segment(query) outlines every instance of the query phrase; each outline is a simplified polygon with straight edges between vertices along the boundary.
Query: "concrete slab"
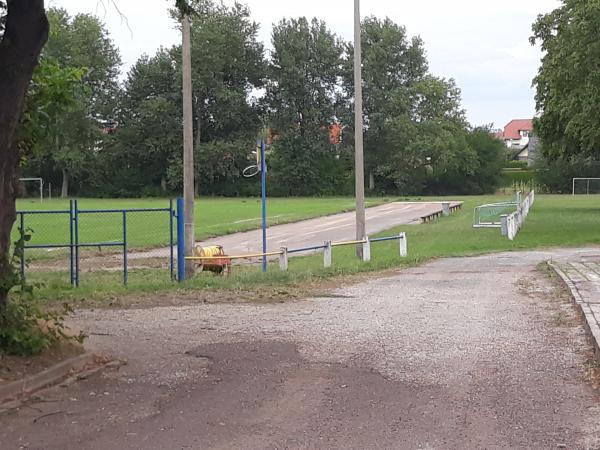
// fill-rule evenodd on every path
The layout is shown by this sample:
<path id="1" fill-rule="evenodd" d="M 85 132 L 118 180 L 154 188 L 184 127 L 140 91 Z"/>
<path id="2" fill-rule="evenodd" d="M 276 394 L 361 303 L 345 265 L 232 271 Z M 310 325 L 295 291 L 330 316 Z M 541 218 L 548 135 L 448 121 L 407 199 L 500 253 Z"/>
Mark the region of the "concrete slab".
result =
<path id="1" fill-rule="evenodd" d="M 586 326 L 592 339 L 594 346 L 597 360 L 600 361 L 600 280 L 597 272 L 599 257 L 593 257 L 588 254 L 584 261 L 582 258 L 580 261 L 574 260 L 550 264 L 571 292 L 575 302 L 580 308 L 582 314 L 586 321 Z"/>

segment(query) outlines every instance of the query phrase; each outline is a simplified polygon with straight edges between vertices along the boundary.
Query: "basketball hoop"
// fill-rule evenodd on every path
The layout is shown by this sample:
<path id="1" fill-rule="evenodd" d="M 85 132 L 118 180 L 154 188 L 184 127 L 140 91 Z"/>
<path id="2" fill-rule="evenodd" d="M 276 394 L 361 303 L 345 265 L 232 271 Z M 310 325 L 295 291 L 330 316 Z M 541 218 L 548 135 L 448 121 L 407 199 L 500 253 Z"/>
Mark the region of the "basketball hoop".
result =
<path id="1" fill-rule="evenodd" d="M 260 171 L 260 167 L 257 165 L 252 165 L 245 168 L 242 173 L 243 177 L 248 178 L 250 178 L 256 176 Z"/>

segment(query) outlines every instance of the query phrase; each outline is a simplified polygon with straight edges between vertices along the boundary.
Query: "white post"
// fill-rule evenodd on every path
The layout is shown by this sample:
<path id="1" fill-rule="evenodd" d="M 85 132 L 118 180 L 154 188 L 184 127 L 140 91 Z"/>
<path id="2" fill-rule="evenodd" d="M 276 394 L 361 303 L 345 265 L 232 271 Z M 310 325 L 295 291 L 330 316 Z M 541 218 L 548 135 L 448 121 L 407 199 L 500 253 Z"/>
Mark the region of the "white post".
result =
<path id="1" fill-rule="evenodd" d="M 506 215 L 501 215 L 501 235 L 503 236 L 507 236 L 508 234 L 508 216 Z"/>
<path id="2" fill-rule="evenodd" d="M 287 247 L 282 247 L 280 248 L 281 252 L 279 256 L 279 266 L 282 271 L 287 271 L 288 269 L 288 251 Z"/>
<path id="3" fill-rule="evenodd" d="M 370 240 L 368 236 L 364 238 L 364 242 L 365 241 L 362 245 L 362 258 L 363 262 L 369 262 L 371 259 L 371 251 Z"/>
<path id="4" fill-rule="evenodd" d="M 510 241 L 514 240 L 516 233 L 517 229 L 516 228 L 516 217 L 514 214 L 509 216 L 508 237 Z"/>
<path id="5" fill-rule="evenodd" d="M 400 256 L 402 257 L 406 257 L 407 255 L 407 237 L 406 233 L 402 232 L 403 233 L 400 233 L 399 245 L 400 249 Z"/>
<path id="6" fill-rule="evenodd" d="M 325 242 L 324 257 L 324 268 L 328 268 L 332 266 L 332 245 L 331 241 L 327 241 Z"/>
<path id="7" fill-rule="evenodd" d="M 442 205 L 443 210 L 442 211 L 444 216 L 449 216 L 450 214 L 450 203 L 446 202 L 442 203 Z"/>

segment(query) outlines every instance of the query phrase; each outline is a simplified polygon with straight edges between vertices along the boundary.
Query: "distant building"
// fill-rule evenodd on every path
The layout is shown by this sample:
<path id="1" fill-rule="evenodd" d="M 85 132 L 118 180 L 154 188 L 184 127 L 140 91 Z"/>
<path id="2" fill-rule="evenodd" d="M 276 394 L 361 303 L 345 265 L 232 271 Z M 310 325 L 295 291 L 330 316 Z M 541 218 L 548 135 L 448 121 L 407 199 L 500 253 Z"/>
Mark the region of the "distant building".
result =
<path id="1" fill-rule="evenodd" d="M 507 148 L 508 154 L 508 159 L 512 161 L 520 161 L 527 162 L 529 166 L 533 166 L 538 156 L 539 143 L 539 139 L 534 135 L 532 119 L 513 119 L 504 128 L 504 130 L 499 130 L 493 133 L 495 137 L 503 141 Z"/>
<path id="2" fill-rule="evenodd" d="M 496 133 L 496 136 L 503 141 L 508 148 L 515 149 L 522 149 L 529 144 L 529 140 L 533 134 L 533 119 L 514 119 L 505 126 L 503 131 Z"/>

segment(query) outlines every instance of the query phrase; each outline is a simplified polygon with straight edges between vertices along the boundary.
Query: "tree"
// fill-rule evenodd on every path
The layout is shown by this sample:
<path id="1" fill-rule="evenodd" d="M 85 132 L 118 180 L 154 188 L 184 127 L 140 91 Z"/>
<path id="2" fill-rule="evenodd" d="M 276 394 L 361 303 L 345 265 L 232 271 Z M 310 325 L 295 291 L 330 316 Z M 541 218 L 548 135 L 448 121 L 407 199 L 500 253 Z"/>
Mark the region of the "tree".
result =
<path id="1" fill-rule="evenodd" d="M 600 153 L 600 72 L 597 67 L 600 56 L 600 41 L 597 36 L 600 25 L 600 1 L 564 0 L 562 5 L 550 13 L 539 16 L 533 27 L 532 44 L 540 43 L 544 54 L 540 68 L 534 82 L 536 89 L 536 107 L 540 115 L 535 124 L 536 131 L 541 139 L 545 156 L 554 159 L 562 158 L 569 159 L 569 155 L 593 156 L 598 157 Z"/>
<path id="2" fill-rule="evenodd" d="M 273 30 L 272 40 L 273 46 L 264 102 L 267 111 L 266 122 L 280 133 L 280 139 L 273 144 L 272 175 L 275 181 L 286 188 L 283 194 L 313 194 L 325 189 L 334 190 L 330 168 L 339 167 L 335 156 L 339 154 L 327 140 L 327 127 L 345 113 L 346 106 L 341 97 L 341 70 L 344 47 L 340 39 L 328 29 L 324 23 L 314 19 L 310 22 L 305 18 L 281 21 Z"/>
<path id="3" fill-rule="evenodd" d="M 386 18 L 382 20 L 372 17 L 366 17 L 362 24 L 363 71 L 364 85 L 365 143 L 366 167 L 369 173 L 369 187 L 380 192 L 400 192 L 406 194 L 420 194 L 439 178 L 458 173 L 469 173 L 476 164 L 476 154 L 465 142 L 467 124 L 460 104 L 461 94 L 454 81 L 436 77 L 428 73 L 428 66 L 422 40 L 417 37 L 410 38 L 403 27 Z M 349 43 L 344 68 L 345 89 L 348 98 L 352 98 L 354 89 L 352 75 L 352 45 Z"/>
<path id="4" fill-rule="evenodd" d="M 255 92 L 263 87 L 266 70 L 263 45 L 258 40 L 258 24 L 250 20 L 250 12 L 247 7 L 236 3 L 231 7 L 208 0 L 191 0 L 190 12 L 192 35 L 192 79 L 194 103 L 195 158 L 197 178 L 196 189 L 211 189 L 210 180 L 221 183 L 239 178 L 247 159 L 241 155 L 250 153 L 261 126 L 260 106 L 254 98 Z M 168 171 L 170 184 L 177 187 L 181 181 L 178 168 L 181 164 L 180 155 L 176 154 Z M 180 69 L 181 55 L 181 46 L 176 46 L 171 51 L 172 58 Z"/>
<path id="5" fill-rule="evenodd" d="M 181 80 L 179 76 L 177 63 L 166 49 L 160 49 L 153 57 L 142 56 L 130 70 L 120 96 L 117 118 L 119 126 L 112 135 L 106 137 L 105 144 L 97 157 L 97 172 L 95 188 L 110 195 L 139 195 L 143 193 L 164 192 L 167 188 L 169 166 L 174 161 L 182 146 L 182 115 Z"/>
<path id="6" fill-rule="evenodd" d="M 56 63 L 62 68 L 85 69 L 85 76 L 81 81 L 81 87 L 78 91 L 77 102 L 62 114 L 54 114 L 55 124 L 52 134 L 37 155 L 38 164 L 32 161 L 34 167 L 39 168 L 50 162 L 54 171 L 62 175 L 61 197 L 68 197 L 70 181 L 82 177 L 85 173 L 90 171 L 94 150 L 100 140 L 100 130 L 106 123 L 114 120 L 115 101 L 117 97 L 120 58 L 103 25 L 98 18 L 87 14 L 79 14 L 72 17 L 63 9 L 49 8 L 48 15 L 50 26 L 50 34 L 48 42 L 42 54 L 42 60 L 48 59 Z"/>
<path id="7" fill-rule="evenodd" d="M 27 91 L 41 52 L 47 40 L 49 27 L 43 0 L 0 0 L 0 309 L 6 305 L 11 284 L 13 270 L 10 263 L 10 234 L 16 215 L 17 172 L 20 159 L 20 152 L 18 144 L 20 122 Z M 175 6 L 182 14 L 191 12 L 187 0 L 175 0 Z"/>
<path id="8" fill-rule="evenodd" d="M 9 259 L 10 245 L 10 234 L 16 215 L 15 203 L 17 190 L 17 173 L 20 156 L 18 143 L 20 122 L 26 94 L 41 51 L 48 37 L 48 23 L 44 8 L 44 0 L 8 0 L 0 5 L 3 26 L 0 44 L 0 309 L 4 308 L 11 288 L 12 270 Z"/>
<path id="9" fill-rule="evenodd" d="M 422 79 L 427 74 L 428 66 L 422 39 L 417 37 L 409 38 L 404 27 L 398 25 L 388 18 L 381 20 L 374 17 L 366 17 L 362 22 L 363 80 L 364 113 L 365 117 L 365 163 L 369 178 L 369 187 L 374 190 L 376 174 L 380 175 L 388 169 L 379 166 L 389 167 L 389 149 L 385 146 L 386 140 L 385 131 L 390 129 L 390 123 L 400 115 L 409 115 L 412 107 L 409 91 L 414 84 Z M 353 61 L 353 45 L 348 43 L 344 68 L 345 88 L 350 99 L 354 96 Z M 400 121 L 396 120 L 396 127 Z"/>

